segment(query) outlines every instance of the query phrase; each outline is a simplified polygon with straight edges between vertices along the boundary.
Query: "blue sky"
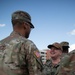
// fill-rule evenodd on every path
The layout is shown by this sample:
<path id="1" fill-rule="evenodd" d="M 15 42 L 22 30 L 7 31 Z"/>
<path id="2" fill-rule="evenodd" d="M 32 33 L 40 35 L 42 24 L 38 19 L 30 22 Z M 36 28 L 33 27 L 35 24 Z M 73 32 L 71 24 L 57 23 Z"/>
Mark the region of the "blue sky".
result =
<path id="1" fill-rule="evenodd" d="M 11 15 L 14 11 L 18 10 L 22 10 L 26 11 L 31 15 L 32 19 L 32 23 L 33 23 L 35 27 L 36 28 L 32 30 L 29 38 L 30 39 L 33 41 L 40 50 L 45 49 L 48 47 L 46 46 L 55 42 L 57 42 L 68 41 L 70 45 L 75 44 L 75 0 L 0 0 L 0 40 L 6 37 L 11 33 L 13 29 L 12 28 L 11 19 Z"/>

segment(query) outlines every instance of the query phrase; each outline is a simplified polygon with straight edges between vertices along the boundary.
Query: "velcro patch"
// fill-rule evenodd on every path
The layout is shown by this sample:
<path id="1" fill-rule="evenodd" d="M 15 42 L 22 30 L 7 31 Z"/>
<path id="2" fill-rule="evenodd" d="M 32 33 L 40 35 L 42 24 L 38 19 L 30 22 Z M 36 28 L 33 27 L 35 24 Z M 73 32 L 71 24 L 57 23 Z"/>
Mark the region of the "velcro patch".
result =
<path id="1" fill-rule="evenodd" d="M 34 51 L 34 54 L 37 55 L 35 56 L 39 58 L 40 57 L 40 53 L 38 51 Z"/>

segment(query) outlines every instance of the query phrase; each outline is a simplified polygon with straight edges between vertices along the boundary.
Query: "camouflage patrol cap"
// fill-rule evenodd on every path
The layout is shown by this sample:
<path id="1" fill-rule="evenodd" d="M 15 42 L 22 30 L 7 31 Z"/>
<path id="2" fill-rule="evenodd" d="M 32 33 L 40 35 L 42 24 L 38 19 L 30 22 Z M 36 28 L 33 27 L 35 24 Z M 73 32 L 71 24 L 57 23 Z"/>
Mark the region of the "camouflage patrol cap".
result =
<path id="1" fill-rule="evenodd" d="M 61 47 L 60 43 L 55 42 L 55 43 L 49 45 L 46 47 L 50 48 L 54 47 L 58 49 L 62 50 L 62 45 Z"/>
<path id="2" fill-rule="evenodd" d="M 69 49 L 69 43 L 65 41 L 64 41 L 60 43 L 62 47 L 68 47 Z"/>
<path id="3" fill-rule="evenodd" d="M 29 23 L 32 29 L 33 27 L 34 29 L 34 25 L 31 23 L 31 17 L 27 12 L 23 11 L 15 11 L 12 15 L 12 21 L 18 20 L 22 20 Z"/>

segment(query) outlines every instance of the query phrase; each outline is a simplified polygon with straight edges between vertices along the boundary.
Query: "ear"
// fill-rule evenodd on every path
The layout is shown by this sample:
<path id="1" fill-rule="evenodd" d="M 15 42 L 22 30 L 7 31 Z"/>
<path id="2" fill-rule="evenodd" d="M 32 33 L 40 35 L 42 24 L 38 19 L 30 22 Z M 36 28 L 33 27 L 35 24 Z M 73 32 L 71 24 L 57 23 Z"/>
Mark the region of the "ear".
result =
<path id="1" fill-rule="evenodd" d="M 23 27 L 24 25 L 24 29 L 27 29 L 27 25 L 24 23 Z"/>

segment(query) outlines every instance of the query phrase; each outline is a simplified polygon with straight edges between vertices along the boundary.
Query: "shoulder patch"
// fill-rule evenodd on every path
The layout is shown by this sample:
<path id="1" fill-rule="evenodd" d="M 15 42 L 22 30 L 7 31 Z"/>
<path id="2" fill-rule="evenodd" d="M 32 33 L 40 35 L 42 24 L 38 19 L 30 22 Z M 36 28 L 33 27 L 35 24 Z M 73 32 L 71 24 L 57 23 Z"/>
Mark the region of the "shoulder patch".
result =
<path id="1" fill-rule="evenodd" d="M 40 53 L 38 51 L 34 51 L 35 56 L 38 58 L 40 57 Z"/>

